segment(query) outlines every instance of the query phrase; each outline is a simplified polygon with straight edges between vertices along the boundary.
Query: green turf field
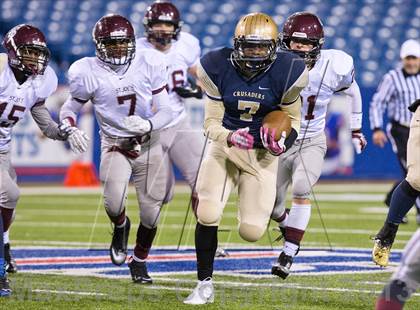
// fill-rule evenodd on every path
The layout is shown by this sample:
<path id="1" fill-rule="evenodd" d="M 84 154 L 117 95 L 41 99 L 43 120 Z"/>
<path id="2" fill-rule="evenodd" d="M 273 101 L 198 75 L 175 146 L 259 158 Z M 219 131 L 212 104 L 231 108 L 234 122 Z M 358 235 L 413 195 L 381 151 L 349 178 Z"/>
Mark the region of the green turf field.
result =
<path id="1" fill-rule="evenodd" d="M 35 274 L 22 271 L 10 276 L 13 292 L 12 297 L 0 301 L 0 309 L 24 309 L 91 308 L 100 309 L 111 308 L 166 309 L 188 309 L 181 302 L 195 285 L 195 276 L 191 273 L 154 276 L 154 285 L 146 287 L 132 284 L 127 276 L 111 279 L 78 275 L 72 276 Z M 291 275 L 286 281 L 272 277 L 255 277 L 227 276 L 217 272 L 214 278 L 216 289 L 215 304 L 204 307 L 211 309 L 373 309 L 375 299 L 390 275 L 390 271 L 377 268 L 377 272 L 361 273 L 306 275 Z M 24 190 L 18 206 L 16 219 L 10 234 L 13 247 L 48 247 L 107 248 L 111 238 L 111 227 L 103 209 L 100 193 L 48 194 L 48 189 Z M 316 195 L 333 249 L 354 248 L 371 249 L 372 242 L 368 239 L 381 227 L 386 211 L 382 206 L 383 194 L 388 186 L 364 184 L 355 186 L 339 185 L 325 185 L 316 187 Z M 189 196 L 179 190 L 172 202 L 163 208 L 159 231 L 155 240 L 155 246 L 177 246 Z M 254 245 L 241 240 L 236 229 L 237 224 L 235 203 L 236 197 L 232 196 L 225 210 L 219 233 L 219 243 L 226 248 L 245 246 L 272 247 L 270 241 L 277 237 L 277 233 L 272 230 Z M 312 218 L 302 246 L 303 251 L 310 248 L 329 248 L 316 207 L 313 207 Z M 394 249 L 402 249 L 416 228 L 414 215 L 410 214 L 410 223 L 401 227 Z M 135 196 L 131 193 L 128 200 L 128 213 L 132 220 L 130 244 L 134 243 L 136 227 L 139 219 Z M 190 213 L 181 247 L 193 246 L 194 226 L 194 217 Z M 406 305 L 406 309 L 420 309 L 420 294 L 416 294 Z M 276 242 L 273 247 L 278 250 L 280 243 Z"/>

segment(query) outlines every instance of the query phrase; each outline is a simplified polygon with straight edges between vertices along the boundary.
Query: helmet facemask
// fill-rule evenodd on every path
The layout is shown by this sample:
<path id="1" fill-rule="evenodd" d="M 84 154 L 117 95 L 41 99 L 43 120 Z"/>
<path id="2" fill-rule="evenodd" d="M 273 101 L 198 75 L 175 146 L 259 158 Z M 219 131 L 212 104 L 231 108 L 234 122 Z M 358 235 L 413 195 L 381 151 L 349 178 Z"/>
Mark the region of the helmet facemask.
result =
<path id="1" fill-rule="evenodd" d="M 104 62 L 109 64 L 116 65 L 125 65 L 129 63 L 133 58 L 135 54 L 135 40 L 136 39 L 124 36 L 119 37 L 114 35 L 113 37 L 101 38 L 96 41 L 96 54 L 99 59 Z"/>
<path id="2" fill-rule="evenodd" d="M 309 69 L 313 67 L 318 59 L 319 59 L 322 46 L 324 39 L 314 39 L 306 38 L 292 37 L 290 38 L 283 38 L 281 41 L 281 49 L 289 51 L 294 53 L 298 55 L 304 59 L 306 65 Z M 292 49 L 290 45 L 291 41 L 304 44 L 310 44 L 314 47 L 311 50 L 307 51 Z"/>
<path id="3" fill-rule="evenodd" d="M 153 23 L 145 24 L 145 28 L 146 34 L 148 41 L 152 43 L 156 43 L 163 46 L 166 46 L 172 43 L 173 40 L 177 40 L 178 39 L 181 28 L 179 24 L 175 24 L 171 22 L 163 22 L 159 21 Z M 153 25 L 154 26 L 158 24 L 162 24 L 174 26 L 172 31 L 168 30 L 159 30 L 153 29 Z"/>
<path id="4" fill-rule="evenodd" d="M 50 57 L 50 52 L 47 47 L 39 45 L 33 44 L 26 44 L 21 46 L 16 49 L 16 59 L 11 60 L 11 65 L 21 71 L 27 76 L 34 75 L 42 75 L 47 67 Z"/>
<path id="5" fill-rule="evenodd" d="M 234 46 L 233 59 L 238 66 L 239 66 L 241 70 L 250 74 L 254 74 L 266 69 L 274 62 L 277 56 L 276 54 L 277 42 L 276 40 L 250 39 L 245 39 L 244 37 L 234 38 Z"/>

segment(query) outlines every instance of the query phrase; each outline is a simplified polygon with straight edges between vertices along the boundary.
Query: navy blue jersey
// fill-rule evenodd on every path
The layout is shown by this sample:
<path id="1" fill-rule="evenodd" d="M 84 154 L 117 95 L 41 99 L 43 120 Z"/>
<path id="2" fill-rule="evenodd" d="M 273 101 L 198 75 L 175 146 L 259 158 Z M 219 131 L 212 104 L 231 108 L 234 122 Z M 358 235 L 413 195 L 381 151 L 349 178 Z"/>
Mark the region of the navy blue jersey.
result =
<path id="1" fill-rule="evenodd" d="M 303 59 L 292 53 L 284 51 L 278 51 L 276 61 L 264 72 L 249 80 L 238 71 L 231 60 L 231 54 L 233 50 L 230 48 L 222 48 L 210 52 L 206 54 L 201 58 L 200 63 L 208 76 L 218 88 L 221 98 L 211 98 L 215 100 L 222 100 L 224 105 L 225 111 L 223 119 L 223 127 L 230 130 L 235 130 L 242 128 L 249 127 L 250 131 L 254 138 L 254 148 L 263 148 L 261 141 L 259 132 L 264 116 L 270 112 L 281 109 L 279 108 L 283 96 L 298 79 L 305 70 L 305 64 Z"/>

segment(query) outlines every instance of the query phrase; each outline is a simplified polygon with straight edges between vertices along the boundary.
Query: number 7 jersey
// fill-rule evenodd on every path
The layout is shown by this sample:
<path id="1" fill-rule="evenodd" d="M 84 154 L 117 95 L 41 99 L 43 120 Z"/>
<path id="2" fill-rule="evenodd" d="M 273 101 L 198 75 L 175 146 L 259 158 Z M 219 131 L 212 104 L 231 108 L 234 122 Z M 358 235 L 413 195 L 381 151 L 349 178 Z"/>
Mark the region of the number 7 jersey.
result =
<path id="1" fill-rule="evenodd" d="M 339 50 L 329 49 L 331 50 L 321 50 L 321 54 L 314 66 L 309 72 L 309 81 L 308 86 L 303 89 L 301 93 L 302 100 L 301 119 L 301 124 L 298 139 L 316 136 L 324 132 L 326 115 L 329 103 L 334 93 L 341 91 L 350 87 L 354 78 L 354 70 L 352 57 L 344 52 Z"/>
<path id="2" fill-rule="evenodd" d="M 145 119 L 151 118 L 155 113 L 152 102 L 152 96 L 160 92 L 167 87 L 167 72 L 166 65 L 163 58 L 158 52 L 148 49 L 137 49 L 135 57 L 129 66 L 117 68 L 120 72 L 113 71 L 110 66 L 102 62 L 96 57 L 86 57 L 79 60 L 72 64 L 69 69 L 69 84 L 71 96 L 76 100 L 81 102 L 92 101 L 95 113 L 102 133 L 110 137 L 130 137 L 134 135 L 123 125 L 123 119 L 130 115 L 137 115 Z"/>

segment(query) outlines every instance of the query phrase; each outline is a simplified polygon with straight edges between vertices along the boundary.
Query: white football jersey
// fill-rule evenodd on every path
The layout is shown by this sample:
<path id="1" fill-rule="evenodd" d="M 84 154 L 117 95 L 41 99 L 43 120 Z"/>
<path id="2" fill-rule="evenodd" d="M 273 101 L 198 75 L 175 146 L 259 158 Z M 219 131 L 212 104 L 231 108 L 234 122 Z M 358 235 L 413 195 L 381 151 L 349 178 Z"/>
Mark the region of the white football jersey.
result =
<path id="1" fill-rule="evenodd" d="M 171 127 L 179 122 L 185 115 L 185 109 L 184 100 L 173 91 L 173 87 L 181 87 L 187 84 L 188 68 L 194 65 L 199 59 L 201 52 L 199 42 L 197 38 L 190 34 L 185 32 L 181 32 L 178 40 L 173 42 L 169 50 L 164 52 L 161 52 L 166 61 L 168 69 L 168 82 L 171 107 L 173 115 L 173 119 L 165 128 Z M 151 43 L 144 37 L 137 40 L 136 45 L 139 48 L 155 49 Z"/>
<path id="2" fill-rule="evenodd" d="M 11 68 L 6 64 L 0 74 L 0 153 L 8 152 L 10 149 L 12 134 L 12 128 L 19 120 L 23 118 L 28 111 L 37 103 L 43 101 L 51 95 L 56 90 L 58 82 L 57 77 L 53 69 L 48 65 L 43 75 L 37 75 L 29 77 L 21 86 L 16 80 Z M 4 54 L 0 56 L 4 58 Z"/>
<path id="3" fill-rule="evenodd" d="M 298 139 L 316 136 L 324 131 L 326 120 L 327 107 L 334 93 L 350 87 L 353 81 L 354 75 L 354 69 L 352 57 L 344 52 L 339 50 L 329 49 L 331 50 L 321 50 L 320 57 L 314 66 L 309 72 L 309 83 L 301 92 L 302 101 L 301 118 L 301 124 L 300 131 Z"/>
<path id="4" fill-rule="evenodd" d="M 70 91 L 72 98 L 86 101 L 91 99 L 102 134 L 103 133 L 111 137 L 129 137 L 134 135 L 123 125 L 123 119 L 130 115 L 137 115 L 145 119 L 152 117 L 154 113 L 152 102 L 152 95 L 161 91 L 167 86 L 167 74 L 166 65 L 164 60 L 159 52 L 148 49 L 137 48 L 135 57 L 125 72 L 118 73 L 113 70 L 106 64 L 102 62 L 96 57 L 86 57 L 77 61 L 70 66 L 68 74 Z"/>

